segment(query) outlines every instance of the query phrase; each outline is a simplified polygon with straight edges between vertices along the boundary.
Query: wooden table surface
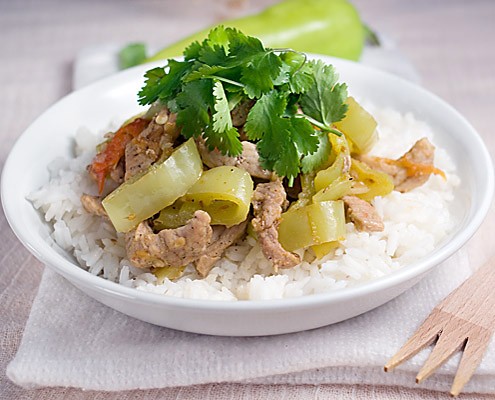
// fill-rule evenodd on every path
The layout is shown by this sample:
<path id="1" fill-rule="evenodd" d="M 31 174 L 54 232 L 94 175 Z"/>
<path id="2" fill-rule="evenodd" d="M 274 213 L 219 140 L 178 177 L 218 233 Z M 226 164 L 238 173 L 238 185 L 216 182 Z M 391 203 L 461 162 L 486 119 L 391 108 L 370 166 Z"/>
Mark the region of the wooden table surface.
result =
<path id="1" fill-rule="evenodd" d="M 141 41 L 160 46 L 222 19 L 249 13 L 276 2 L 272 0 L 173 1 L 145 0 L 134 1 L 60 0 L 0 0 L 0 162 L 2 166 L 15 140 L 30 123 L 51 104 L 71 91 L 72 62 L 81 49 L 103 43 Z M 495 98 L 495 0 L 422 0 L 410 1 L 388 0 L 353 0 L 362 17 L 371 27 L 395 40 L 399 48 L 412 62 L 421 76 L 423 86 L 443 98 L 461 112 L 481 134 L 491 153 L 495 156 L 495 137 L 492 133 Z M 176 389 L 117 393 L 84 392 L 76 389 L 55 389 L 25 390 L 14 385 L 5 377 L 5 368 L 16 352 L 42 273 L 42 266 L 22 247 L 9 228 L 4 216 L 0 211 L 0 398 L 5 399 L 140 399 L 228 399 L 232 398 L 255 399 L 345 398 L 364 399 L 429 399 L 449 398 L 445 394 L 420 390 L 371 386 L 265 386 L 230 384 L 218 384 Z M 490 240 L 495 223 L 494 206 L 479 230 L 467 245 L 473 265 L 481 265 L 493 252 Z M 464 395 L 463 399 L 494 398 L 486 395 Z"/>

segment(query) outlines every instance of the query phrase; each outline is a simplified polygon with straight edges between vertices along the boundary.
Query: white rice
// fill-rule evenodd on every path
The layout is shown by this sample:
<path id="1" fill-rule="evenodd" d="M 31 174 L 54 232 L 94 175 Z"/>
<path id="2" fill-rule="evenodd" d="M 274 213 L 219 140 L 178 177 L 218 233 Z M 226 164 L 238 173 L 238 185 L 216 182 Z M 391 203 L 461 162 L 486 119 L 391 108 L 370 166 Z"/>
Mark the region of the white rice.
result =
<path id="1" fill-rule="evenodd" d="M 82 267 L 91 273 L 138 290 L 185 298 L 222 300 L 269 299 L 295 297 L 331 291 L 363 283 L 386 275 L 428 254 L 453 229 L 455 221 L 450 208 L 454 188 L 459 184 L 454 165 L 444 150 L 437 148 L 435 155 L 435 165 L 446 173 L 447 180 L 433 174 L 425 185 L 406 193 L 393 192 L 388 196 L 374 199 L 375 207 L 384 220 L 385 228 L 383 232 L 368 233 L 355 231 L 353 224 L 347 224 L 347 235 L 340 247 L 320 260 L 312 261 L 307 253 L 300 266 L 274 273 L 271 265 L 264 257 L 254 239 L 248 237 L 242 242 L 229 248 L 207 277 L 201 280 L 191 265 L 187 267 L 183 276 L 175 281 L 166 280 L 159 285 L 154 274 L 133 267 L 126 258 L 123 235 L 117 235 L 109 222 L 86 213 L 79 200 L 82 193 L 96 194 L 96 185 L 88 176 L 85 169 L 94 155 L 95 148 L 101 137 L 81 128 L 76 135 L 76 157 L 70 160 L 56 159 L 49 165 L 50 182 L 29 196 L 35 208 L 39 209 L 47 222 L 53 226 L 52 237 L 56 245 L 71 253 Z M 403 115 L 390 109 L 380 110 L 367 106 L 379 123 L 380 139 L 371 154 L 395 159 L 404 153 L 420 138 L 426 136 L 435 144 L 432 130 L 424 123 L 417 120 L 410 114 Z"/>

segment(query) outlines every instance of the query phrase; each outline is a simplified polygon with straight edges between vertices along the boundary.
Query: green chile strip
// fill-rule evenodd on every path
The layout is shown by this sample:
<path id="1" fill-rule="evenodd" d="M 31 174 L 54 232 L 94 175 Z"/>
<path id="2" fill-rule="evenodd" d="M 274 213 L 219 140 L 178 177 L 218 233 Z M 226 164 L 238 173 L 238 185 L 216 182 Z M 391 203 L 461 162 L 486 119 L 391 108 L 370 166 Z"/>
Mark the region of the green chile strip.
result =
<path id="1" fill-rule="evenodd" d="M 124 183 L 106 197 L 103 201 L 103 206 L 115 228 L 119 232 L 129 232 L 142 221 L 152 216 L 173 203 L 187 192 L 190 187 L 202 176 L 202 162 L 193 139 L 190 139 L 175 150 L 170 157 L 163 162 L 154 165 L 142 175 L 136 177 Z"/>

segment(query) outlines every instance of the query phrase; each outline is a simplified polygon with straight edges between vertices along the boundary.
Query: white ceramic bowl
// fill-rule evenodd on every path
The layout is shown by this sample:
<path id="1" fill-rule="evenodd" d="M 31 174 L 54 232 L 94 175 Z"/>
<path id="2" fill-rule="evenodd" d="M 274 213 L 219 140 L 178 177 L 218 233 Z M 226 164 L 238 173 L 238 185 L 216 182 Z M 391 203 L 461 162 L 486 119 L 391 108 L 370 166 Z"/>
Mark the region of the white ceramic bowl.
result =
<path id="1" fill-rule="evenodd" d="M 62 250 L 50 247 L 46 239 L 50 229 L 26 198 L 27 194 L 38 188 L 48 180 L 47 164 L 57 156 L 70 156 L 76 127 L 85 126 L 94 131 L 100 130 L 117 117 L 122 120 L 139 111 L 136 94 L 143 83 L 143 73 L 154 64 L 137 67 L 107 78 L 71 94 L 54 104 L 27 129 L 14 146 L 4 167 L 1 188 L 2 202 L 6 216 L 14 232 L 25 246 L 42 262 L 63 276 L 85 293 L 106 305 L 131 316 L 154 324 L 186 331 L 217 335 L 249 336 L 278 334 L 304 330 L 335 323 L 368 311 L 394 298 L 416 283 L 432 268 L 450 256 L 470 238 L 485 217 L 491 202 L 494 184 L 493 169 L 488 152 L 479 136 L 470 124 L 450 106 L 428 91 L 392 75 L 354 63 L 326 57 L 319 57 L 336 66 L 342 81 L 348 83 L 351 94 L 368 100 L 379 106 L 389 106 L 401 112 L 413 112 L 417 118 L 426 121 L 436 133 L 436 143 L 448 151 L 456 163 L 462 182 L 456 193 L 455 209 L 460 221 L 453 232 L 428 256 L 389 275 L 360 286 L 322 294 L 279 300 L 224 302 L 174 298 L 131 289 L 92 275 L 76 265 L 72 256 Z"/>

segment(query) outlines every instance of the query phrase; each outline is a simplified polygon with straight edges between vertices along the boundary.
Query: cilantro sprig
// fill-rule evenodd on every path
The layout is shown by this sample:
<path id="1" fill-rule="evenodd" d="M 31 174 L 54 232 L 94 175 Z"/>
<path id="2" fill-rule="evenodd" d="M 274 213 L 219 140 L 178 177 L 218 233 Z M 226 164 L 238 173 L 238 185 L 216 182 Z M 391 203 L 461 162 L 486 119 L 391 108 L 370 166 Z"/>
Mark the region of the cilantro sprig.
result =
<path id="1" fill-rule="evenodd" d="M 185 49 L 183 60 L 168 59 L 166 67 L 150 69 L 145 75 L 145 84 L 138 94 L 140 104 L 145 105 L 161 102 L 177 115 L 177 123 L 181 128 L 182 135 L 187 138 L 203 136 L 209 149 L 217 148 L 224 154 L 235 156 L 243 152 L 238 130 L 232 123 L 231 112 L 235 105 L 247 99 L 254 103 L 248 114 L 244 132 L 250 141 L 256 143 L 262 167 L 275 172 L 279 177 L 287 177 L 290 183 L 301 172 L 308 173 L 316 170 L 326 162 L 331 147 L 328 138 L 328 132 L 339 133 L 332 128 L 332 124 L 342 119 L 347 111 L 347 85 L 337 83 L 338 77 L 333 67 L 320 61 L 308 61 L 305 55 L 288 49 L 275 49 L 265 48 L 259 39 L 245 35 L 237 30 L 220 26 L 211 31 L 203 42 L 194 42 Z"/>

